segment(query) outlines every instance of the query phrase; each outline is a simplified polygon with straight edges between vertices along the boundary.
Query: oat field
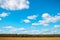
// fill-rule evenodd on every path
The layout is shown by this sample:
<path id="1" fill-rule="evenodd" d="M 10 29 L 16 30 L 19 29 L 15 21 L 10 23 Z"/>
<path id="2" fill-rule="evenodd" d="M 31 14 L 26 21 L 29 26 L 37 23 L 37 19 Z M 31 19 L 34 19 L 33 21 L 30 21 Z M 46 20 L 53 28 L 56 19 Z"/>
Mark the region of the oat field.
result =
<path id="1" fill-rule="evenodd" d="M 60 40 L 60 37 L 0 37 L 0 40 Z"/>

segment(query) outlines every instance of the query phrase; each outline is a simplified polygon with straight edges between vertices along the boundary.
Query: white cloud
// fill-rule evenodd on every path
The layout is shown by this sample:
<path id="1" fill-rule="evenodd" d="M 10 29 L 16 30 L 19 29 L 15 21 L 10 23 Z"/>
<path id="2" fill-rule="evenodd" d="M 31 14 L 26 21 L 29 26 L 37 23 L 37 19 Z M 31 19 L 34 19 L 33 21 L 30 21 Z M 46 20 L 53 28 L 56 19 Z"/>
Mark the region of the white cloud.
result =
<path id="1" fill-rule="evenodd" d="M 60 21 L 60 16 L 55 16 L 55 21 Z"/>
<path id="2" fill-rule="evenodd" d="M 1 18 L 0 18 L 1 21 L 3 19 Z"/>
<path id="3" fill-rule="evenodd" d="M 1 33 L 3 31 L 1 30 L 0 30 Z"/>
<path id="4" fill-rule="evenodd" d="M 52 16 L 47 13 L 44 13 L 42 16 L 45 21 L 49 23 L 50 22 L 56 22 L 60 20 L 60 16 L 59 15 L 55 16 Z"/>
<path id="5" fill-rule="evenodd" d="M 51 29 L 45 29 L 41 30 L 41 34 L 56 34 L 54 33 L 55 29 L 53 28 L 49 28 Z"/>
<path id="6" fill-rule="evenodd" d="M 6 26 L 5 28 L 9 29 L 13 28 L 13 26 Z"/>
<path id="7" fill-rule="evenodd" d="M 36 19 L 37 17 L 37 15 L 31 15 L 33 16 L 29 16 L 26 18 L 31 19 Z"/>
<path id="8" fill-rule="evenodd" d="M 37 21 L 39 22 L 33 23 L 32 22 L 32 26 L 40 26 L 38 25 L 48 26 L 48 22 L 47 24 L 46 21 L 42 20 Z"/>
<path id="9" fill-rule="evenodd" d="M 13 28 L 8 31 L 11 33 L 16 33 L 17 31 L 17 29 Z"/>
<path id="10" fill-rule="evenodd" d="M 39 30 L 32 30 L 32 32 L 39 32 Z"/>
<path id="11" fill-rule="evenodd" d="M 28 23 L 30 23 L 30 20 L 26 19 L 24 20 L 23 21 L 23 22 Z"/>
<path id="12" fill-rule="evenodd" d="M 0 17 L 4 17 L 9 16 L 7 15 L 9 14 L 4 12 L 0 14 Z"/>
<path id="13" fill-rule="evenodd" d="M 48 22 L 45 20 L 39 20 L 38 22 L 39 24 L 44 26 L 48 26 Z"/>
<path id="14" fill-rule="evenodd" d="M 8 10 L 16 10 L 27 9 L 29 8 L 29 4 L 30 4 L 28 0 L 0 0 L 0 7 Z"/>
<path id="15" fill-rule="evenodd" d="M 0 28 L 0 34 L 4 33 L 3 32 L 2 28 L 1 30 Z"/>
<path id="16" fill-rule="evenodd" d="M 32 30 L 30 34 L 40 34 L 40 30 Z"/>
<path id="17" fill-rule="evenodd" d="M 60 15 L 60 13 L 57 13 L 57 15 Z"/>
<path id="18" fill-rule="evenodd" d="M 60 35 L 60 31 L 59 33 L 60 29 L 59 31 L 58 29 L 57 31 L 57 28 L 60 28 L 60 25 L 54 25 L 54 27 L 47 29 L 43 29 L 41 30 L 41 34 L 58 34 L 58 32 Z"/>
<path id="19" fill-rule="evenodd" d="M 60 25 L 54 25 L 54 28 L 60 28 Z"/>
<path id="20" fill-rule="evenodd" d="M 45 26 L 48 26 L 50 24 L 45 24 L 47 23 L 41 25 Z"/>
<path id="21" fill-rule="evenodd" d="M 27 16 L 27 19 L 23 20 L 23 22 L 28 23 L 30 23 L 30 21 L 31 23 L 30 18 L 31 20 L 36 19 L 37 15 L 33 15 L 31 16 Z"/>
<path id="22" fill-rule="evenodd" d="M 41 23 L 39 24 L 47 24 L 47 25 L 52 22 L 53 23 L 54 23 L 60 20 L 60 16 L 59 15 L 55 16 L 52 16 L 47 13 L 46 13 L 42 15 L 43 20 L 38 21 Z"/>
<path id="23" fill-rule="evenodd" d="M 17 28 L 16 28 L 12 26 L 7 26 L 3 28 L 8 29 L 7 31 L 10 31 L 7 33 L 13 33 L 17 32 Z"/>
<path id="24" fill-rule="evenodd" d="M 7 31 L 10 31 L 8 33 L 12 34 L 10 33 L 15 34 L 13 33 L 17 34 L 16 33 L 18 34 L 20 31 L 25 33 L 25 31 L 28 31 L 24 28 L 17 28 L 13 26 L 8 26 L 4 27 Z M 7 29 L 8 29 L 9 30 L 7 30 Z"/>
<path id="25" fill-rule="evenodd" d="M 46 33 L 52 31 L 48 29 L 44 29 L 43 28 L 42 33 Z"/>
<path id="26" fill-rule="evenodd" d="M 18 30 L 23 31 L 27 30 L 24 28 L 19 28 Z"/>
<path id="27" fill-rule="evenodd" d="M 47 19 L 51 17 L 48 13 L 44 13 L 42 16 L 42 18 Z"/>
<path id="28" fill-rule="evenodd" d="M 38 23 L 32 23 L 33 26 L 37 26 L 41 24 Z"/>
<path id="29" fill-rule="evenodd" d="M 56 29 L 55 28 L 59 28 L 60 27 L 60 25 L 56 25 L 54 26 L 55 28 L 50 28 L 50 29 L 42 29 L 42 30 L 28 30 L 24 28 L 17 28 L 12 26 L 6 26 L 6 29 L 9 29 L 7 31 L 4 30 L 4 31 L 0 31 L 0 32 L 2 32 L 2 33 L 10 33 L 10 34 L 14 34 L 15 33 L 16 34 L 17 33 L 17 34 L 24 34 L 25 33 L 25 34 L 52 34 L 52 33 L 55 34 L 57 32 L 57 33 L 60 33 L 59 30 L 56 31 Z M 7 32 L 7 31 L 9 31 Z M 4 27 L 5 28 L 5 27 Z"/>
<path id="30" fill-rule="evenodd" d="M 46 13 L 45 12 L 42 16 L 43 19 L 38 21 L 37 23 L 32 23 L 32 25 L 38 26 L 39 25 L 48 26 L 50 22 L 51 23 L 52 22 L 53 23 L 57 23 L 55 22 L 60 21 L 60 16 L 59 15 L 51 16 L 50 14 Z"/>
<path id="31" fill-rule="evenodd" d="M 60 30 L 56 30 L 55 29 L 54 34 L 60 34 Z"/>
<path id="32" fill-rule="evenodd" d="M 9 16 L 9 13 L 6 13 L 4 12 L 0 14 L 0 20 L 1 22 L 2 18 Z"/>

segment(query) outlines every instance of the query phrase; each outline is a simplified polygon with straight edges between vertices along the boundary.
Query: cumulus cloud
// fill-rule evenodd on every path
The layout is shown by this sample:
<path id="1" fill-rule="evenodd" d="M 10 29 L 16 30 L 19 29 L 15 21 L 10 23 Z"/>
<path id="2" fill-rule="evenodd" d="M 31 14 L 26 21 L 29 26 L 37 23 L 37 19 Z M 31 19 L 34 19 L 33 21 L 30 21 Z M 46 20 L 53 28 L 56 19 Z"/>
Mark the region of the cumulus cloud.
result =
<path id="1" fill-rule="evenodd" d="M 42 20 L 37 21 L 39 22 L 33 23 L 31 24 L 34 26 L 40 26 L 38 25 L 48 26 L 48 22 L 47 24 L 46 21 Z"/>
<path id="2" fill-rule="evenodd" d="M 3 32 L 2 28 L 1 30 L 0 28 L 0 34 L 4 33 Z"/>
<path id="3" fill-rule="evenodd" d="M 1 30 L 0 30 L 1 33 L 3 31 Z"/>
<path id="4" fill-rule="evenodd" d="M 6 30 L 10 32 L 3 31 L 0 31 L 0 32 L 5 33 L 9 33 L 12 34 L 10 33 L 15 34 L 13 33 L 17 34 L 15 33 L 20 34 L 25 34 L 23 33 L 28 34 L 52 34 L 52 33 L 54 34 L 57 33 L 55 32 L 60 33 L 60 30 L 56 30 L 55 28 L 60 28 L 60 25 L 55 25 L 54 28 L 47 29 L 37 30 L 27 30 L 27 29 L 23 27 L 22 28 L 18 28 L 11 26 L 7 26 L 3 28 L 7 29 L 9 30 Z"/>
<path id="5" fill-rule="evenodd" d="M 34 30 L 30 31 L 31 33 L 29 34 L 40 34 L 40 30 Z"/>
<path id="6" fill-rule="evenodd" d="M 27 16 L 27 19 L 24 19 L 23 22 L 28 23 L 32 22 L 30 21 L 36 19 L 37 17 L 37 15 L 30 15 L 32 16 Z"/>
<path id="7" fill-rule="evenodd" d="M 55 22 L 60 21 L 60 15 L 51 16 L 51 15 L 47 13 L 43 13 L 45 14 L 42 14 L 42 20 L 40 20 L 36 23 L 32 23 L 32 25 L 38 26 L 39 25 L 48 26 L 50 22 L 51 23 L 57 23 Z"/>
<path id="8" fill-rule="evenodd" d="M 48 26 L 48 22 L 45 20 L 39 20 L 38 22 L 39 24 L 44 26 Z"/>
<path id="9" fill-rule="evenodd" d="M 1 22 L 2 18 L 4 18 L 10 15 L 8 14 L 10 13 L 6 13 L 4 12 L 0 14 L 0 20 Z"/>
<path id="10" fill-rule="evenodd" d="M 42 33 L 46 33 L 52 31 L 49 29 L 44 29 L 43 28 Z"/>
<path id="11" fill-rule="evenodd" d="M 29 8 L 29 4 L 30 4 L 28 0 L 0 0 L 0 7 L 8 10 L 16 10 L 27 9 Z"/>
<path id="12" fill-rule="evenodd" d="M 60 20 L 60 16 L 59 15 L 55 16 L 52 16 L 47 13 L 44 13 L 42 16 L 43 19 L 47 22 L 56 22 Z"/>
<path id="13" fill-rule="evenodd" d="M 37 17 L 37 15 L 31 15 L 33 16 L 29 16 L 26 18 L 31 19 L 36 19 Z"/>
<path id="14" fill-rule="evenodd" d="M 6 26 L 5 28 L 9 29 L 13 28 L 13 26 Z"/>
<path id="15" fill-rule="evenodd" d="M 60 25 L 54 25 L 54 28 L 60 28 Z"/>
<path id="16" fill-rule="evenodd" d="M 56 30 L 59 28 L 60 28 L 60 25 L 54 25 L 52 28 L 48 29 L 44 29 L 40 32 L 43 34 L 58 34 L 59 33 L 60 35 L 60 30 Z"/>
<path id="17" fill-rule="evenodd" d="M 21 31 L 26 31 L 26 29 L 24 28 L 17 28 L 13 26 L 5 26 L 4 28 L 9 30 L 6 31 L 10 31 L 7 33 L 14 33 L 12 34 L 16 33 L 19 33 Z"/>
<path id="18" fill-rule="evenodd" d="M 30 23 L 30 20 L 26 19 L 24 20 L 23 21 L 23 22 L 28 23 Z"/>
<path id="19" fill-rule="evenodd" d="M 1 18 L 0 18 L 1 21 L 3 19 Z"/>
<path id="20" fill-rule="evenodd" d="M 45 19 L 52 17 L 47 13 L 45 13 L 41 16 Z"/>
<path id="21" fill-rule="evenodd" d="M 23 31 L 27 30 L 24 28 L 19 28 L 18 30 Z"/>
<path id="22" fill-rule="evenodd" d="M 56 30 L 55 29 L 54 34 L 60 34 L 60 30 Z"/>
<path id="23" fill-rule="evenodd" d="M 39 30 L 32 30 L 32 32 L 39 32 Z"/>
<path id="24" fill-rule="evenodd" d="M 7 15 L 9 14 L 4 12 L 0 14 L 0 17 L 4 17 L 9 16 Z"/>
<path id="25" fill-rule="evenodd" d="M 33 26 L 37 26 L 41 24 L 38 23 L 32 23 Z"/>
<path id="26" fill-rule="evenodd" d="M 4 28 L 9 30 L 6 31 L 10 31 L 7 33 L 16 33 L 17 32 L 17 28 L 16 28 L 12 26 L 5 26 Z"/>
<path id="27" fill-rule="evenodd" d="M 43 29 L 41 30 L 41 34 L 55 34 L 54 31 L 56 31 L 54 28 L 49 28 L 51 29 Z M 58 32 L 59 31 L 57 31 L 57 32 Z"/>

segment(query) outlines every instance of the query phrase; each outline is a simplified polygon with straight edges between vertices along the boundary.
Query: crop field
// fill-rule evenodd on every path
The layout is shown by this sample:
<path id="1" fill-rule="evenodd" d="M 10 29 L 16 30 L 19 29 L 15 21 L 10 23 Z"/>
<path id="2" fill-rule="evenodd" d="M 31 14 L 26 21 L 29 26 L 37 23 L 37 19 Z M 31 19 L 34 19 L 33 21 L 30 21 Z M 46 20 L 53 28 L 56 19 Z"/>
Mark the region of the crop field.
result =
<path id="1" fill-rule="evenodd" d="M 60 40 L 60 37 L 0 37 L 0 40 Z"/>
<path id="2" fill-rule="evenodd" d="M 23 34 L 18 34 L 20 35 L 16 34 L 0 34 L 0 40 L 60 40 L 60 34 L 56 34 L 44 35 L 35 35 Z"/>

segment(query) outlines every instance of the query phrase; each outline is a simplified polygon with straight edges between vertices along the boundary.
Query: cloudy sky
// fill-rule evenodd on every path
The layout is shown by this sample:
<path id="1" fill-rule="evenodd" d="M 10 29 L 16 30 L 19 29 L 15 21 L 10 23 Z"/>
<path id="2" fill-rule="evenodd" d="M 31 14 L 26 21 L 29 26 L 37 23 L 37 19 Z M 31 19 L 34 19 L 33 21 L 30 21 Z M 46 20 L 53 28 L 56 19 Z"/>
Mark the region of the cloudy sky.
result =
<path id="1" fill-rule="evenodd" d="M 60 0 L 0 0 L 0 34 L 17 34 L 15 33 L 20 34 L 60 34 Z"/>

